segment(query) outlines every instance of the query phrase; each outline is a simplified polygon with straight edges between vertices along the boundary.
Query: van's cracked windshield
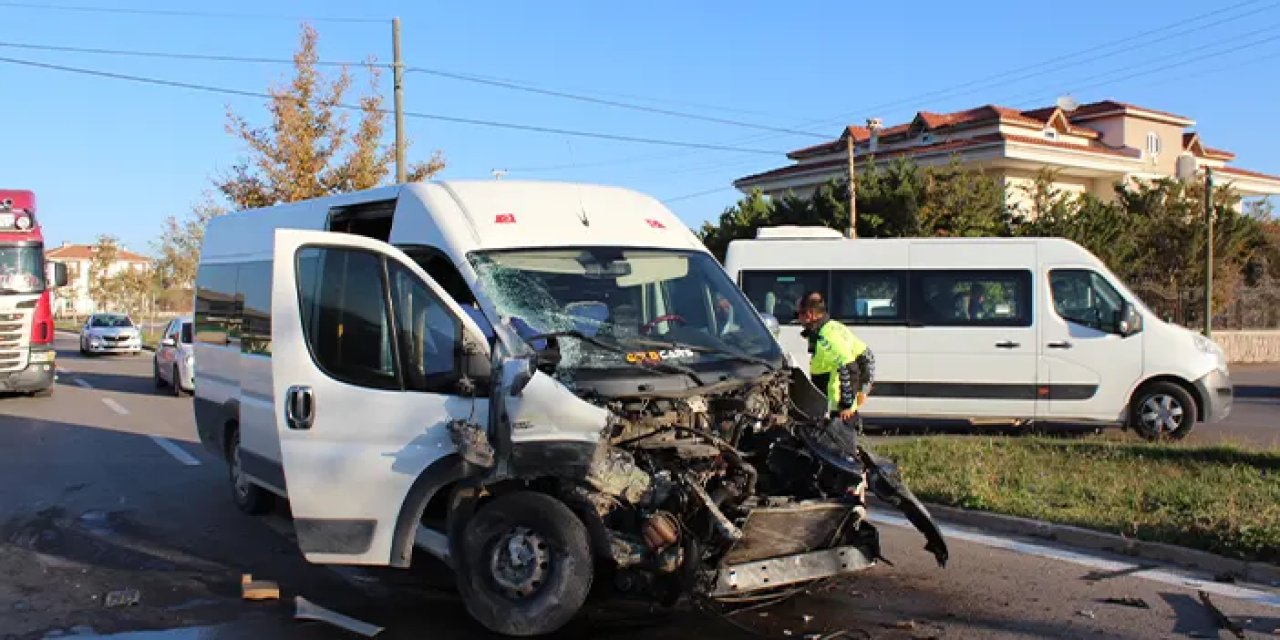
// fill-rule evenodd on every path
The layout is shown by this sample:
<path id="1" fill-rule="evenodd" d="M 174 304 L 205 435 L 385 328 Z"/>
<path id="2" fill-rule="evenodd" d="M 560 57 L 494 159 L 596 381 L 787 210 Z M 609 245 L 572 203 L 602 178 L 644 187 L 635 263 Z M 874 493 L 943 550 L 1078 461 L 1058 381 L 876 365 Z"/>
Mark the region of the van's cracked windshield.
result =
<path id="1" fill-rule="evenodd" d="M 762 360 L 780 359 L 780 350 L 759 316 L 711 257 L 699 252 L 610 248 L 571 248 L 480 252 L 470 257 L 484 290 L 488 291 L 501 319 L 509 322 L 526 338 L 573 331 L 593 340 L 560 339 L 561 367 L 584 369 L 625 367 L 630 357 L 630 363 L 660 361 L 700 365 L 745 356 Z M 602 343 L 628 350 L 625 354 L 603 348 Z M 532 340 L 535 348 L 545 346 L 545 340 Z"/>

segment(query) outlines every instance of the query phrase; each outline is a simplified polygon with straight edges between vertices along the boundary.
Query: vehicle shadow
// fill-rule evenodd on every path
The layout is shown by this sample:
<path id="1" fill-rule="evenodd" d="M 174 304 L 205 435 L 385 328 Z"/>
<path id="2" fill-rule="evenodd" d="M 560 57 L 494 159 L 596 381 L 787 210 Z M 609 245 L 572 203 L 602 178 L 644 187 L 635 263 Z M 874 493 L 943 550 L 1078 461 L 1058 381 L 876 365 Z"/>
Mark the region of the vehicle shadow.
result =
<path id="1" fill-rule="evenodd" d="M 1270 399 L 1280 399 L 1280 385 L 1238 385 L 1234 387 L 1234 396 L 1238 398 L 1253 399 L 1257 398 Z"/>
<path id="2" fill-rule="evenodd" d="M 167 385 L 160 387 L 156 386 L 153 379 L 150 375 L 145 376 L 114 373 L 106 373 L 83 371 L 75 371 L 70 374 L 60 374 L 58 382 L 63 385 L 76 384 L 73 380 L 80 380 L 90 385 L 93 389 L 110 392 L 152 396 L 173 396 L 172 388 Z"/>
<path id="3" fill-rule="evenodd" d="M 1096 425 L 1082 425 L 1047 423 L 1035 423 L 1023 425 L 979 425 L 964 421 L 930 421 L 879 419 L 865 419 L 864 429 L 868 435 L 902 436 L 951 435 L 993 436 L 1016 436 L 1035 435 L 1062 438 L 1078 439 L 1098 435 L 1105 429 Z"/>
<path id="4" fill-rule="evenodd" d="M 1214 637 L 1229 636 L 1231 632 L 1219 633 L 1219 624 L 1213 613 L 1198 599 L 1188 594 L 1165 592 L 1160 594 L 1175 614 L 1175 625 L 1170 633 L 1190 637 Z M 1230 608 L 1230 599 L 1214 598 L 1214 603 L 1228 618 L 1247 634 L 1251 632 L 1266 636 L 1275 633 L 1275 629 L 1280 629 L 1280 617 L 1253 617 L 1232 615 Z"/>

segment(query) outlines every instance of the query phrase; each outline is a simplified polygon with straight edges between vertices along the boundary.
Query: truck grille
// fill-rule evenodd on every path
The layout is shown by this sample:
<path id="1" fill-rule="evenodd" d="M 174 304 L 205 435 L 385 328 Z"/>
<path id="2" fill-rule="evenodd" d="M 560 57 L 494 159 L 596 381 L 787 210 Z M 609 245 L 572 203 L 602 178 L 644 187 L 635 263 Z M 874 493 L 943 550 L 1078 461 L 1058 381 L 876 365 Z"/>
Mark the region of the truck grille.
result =
<path id="1" fill-rule="evenodd" d="M 27 340 L 30 330 L 28 324 L 28 314 L 24 312 L 15 313 L 0 313 L 0 372 L 20 370 L 26 366 L 26 358 L 28 349 Z"/>

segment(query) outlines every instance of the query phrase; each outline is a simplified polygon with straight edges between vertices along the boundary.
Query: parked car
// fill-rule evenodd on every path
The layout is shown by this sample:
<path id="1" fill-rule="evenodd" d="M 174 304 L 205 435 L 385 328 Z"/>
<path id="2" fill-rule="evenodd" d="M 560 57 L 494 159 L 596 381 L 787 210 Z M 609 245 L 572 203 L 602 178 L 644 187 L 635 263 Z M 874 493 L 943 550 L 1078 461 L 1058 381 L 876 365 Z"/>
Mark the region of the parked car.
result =
<path id="1" fill-rule="evenodd" d="M 114 313 L 99 313 L 89 316 L 82 328 L 79 348 L 81 354 L 86 355 L 109 353 L 128 353 L 135 356 L 142 350 L 140 329 L 127 315 Z"/>
<path id="2" fill-rule="evenodd" d="M 1184 438 L 1197 423 L 1224 419 L 1232 408 L 1233 391 L 1224 352 L 1207 337 L 1161 320 L 1097 258 L 1072 241 L 1055 238 L 953 238 L 852 240 L 826 228 L 782 227 L 759 230 L 756 239 L 732 241 L 726 254 L 725 267 L 760 313 L 771 314 L 783 323 L 780 340 L 798 366 L 807 368 L 810 355 L 795 314 L 796 301 L 810 290 L 825 293 L 831 317 L 852 327 L 876 354 L 876 380 L 864 413 L 872 419 L 964 420 L 976 423 L 1023 422 L 1122 424 L 1150 438 Z"/>
<path id="3" fill-rule="evenodd" d="M 191 317 L 179 317 L 171 321 L 163 330 L 160 342 L 153 357 L 153 376 L 157 388 L 169 387 L 175 395 L 180 395 L 184 392 L 192 393 L 194 389 L 194 370 L 193 325 Z"/>

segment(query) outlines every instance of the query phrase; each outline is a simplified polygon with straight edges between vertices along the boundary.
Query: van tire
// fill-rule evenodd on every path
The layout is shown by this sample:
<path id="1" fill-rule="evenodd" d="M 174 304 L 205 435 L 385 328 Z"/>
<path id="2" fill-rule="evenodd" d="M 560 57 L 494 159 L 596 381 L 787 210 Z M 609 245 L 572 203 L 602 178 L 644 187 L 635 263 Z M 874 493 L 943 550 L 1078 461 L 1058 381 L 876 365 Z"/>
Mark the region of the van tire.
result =
<path id="1" fill-rule="evenodd" d="M 180 382 L 179 372 L 179 368 L 177 364 L 175 364 L 172 369 L 172 392 L 175 397 L 181 397 L 183 394 Z"/>
<path id="2" fill-rule="evenodd" d="M 229 476 L 229 483 L 233 501 L 240 510 L 250 515 L 261 515 L 267 513 L 273 506 L 272 494 L 251 482 L 247 477 L 243 477 L 243 472 L 240 461 L 240 439 L 238 428 L 230 433 L 227 455 Z"/>
<path id="3" fill-rule="evenodd" d="M 157 362 L 153 358 L 153 377 L 155 386 L 157 389 L 162 388 L 166 385 L 162 378 L 160 374 L 160 370 Z"/>
<path id="4" fill-rule="evenodd" d="M 457 582 L 468 612 L 483 626 L 497 633 L 513 636 L 538 636 L 555 632 L 573 619 L 589 596 L 594 575 L 594 562 L 590 538 L 584 524 L 563 502 L 542 493 L 520 491 L 496 498 L 486 504 L 466 523 L 461 540 L 455 543 L 460 552 Z M 507 551 L 514 546 L 532 554 L 521 566 L 515 566 Z"/>
<path id="5" fill-rule="evenodd" d="M 1173 382 L 1159 381 L 1142 386 L 1134 395 L 1130 404 L 1130 425 L 1140 435 L 1148 440 L 1181 440 L 1191 432 L 1197 422 L 1198 406 L 1194 397 L 1183 387 Z"/>

